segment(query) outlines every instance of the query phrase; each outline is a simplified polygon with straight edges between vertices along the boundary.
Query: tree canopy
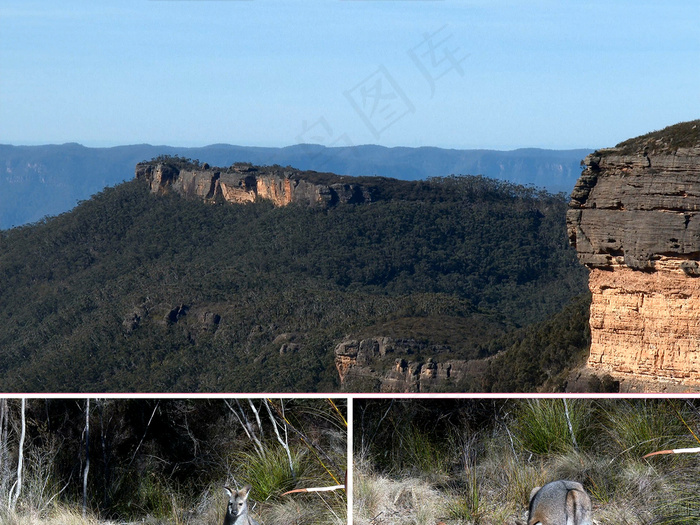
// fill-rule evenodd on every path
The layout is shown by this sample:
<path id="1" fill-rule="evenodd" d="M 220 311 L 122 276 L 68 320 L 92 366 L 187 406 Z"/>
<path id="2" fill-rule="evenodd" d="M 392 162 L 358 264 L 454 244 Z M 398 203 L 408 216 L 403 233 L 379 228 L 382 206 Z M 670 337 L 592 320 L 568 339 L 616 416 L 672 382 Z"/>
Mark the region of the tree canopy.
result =
<path id="1" fill-rule="evenodd" d="M 370 204 L 342 205 L 323 210 L 293 205 L 277 209 L 265 201 L 244 205 L 210 205 L 172 195 L 154 196 L 137 180 L 104 190 L 69 213 L 0 233 L 0 380 L 7 391 L 332 391 L 338 388 L 332 350 L 341 338 L 360 329 L 409 316 L 466 318 L 476 312 L 491 316 L 509 330 L 544 320 L 585 290 L 585 273 L 567 242 L 564 225 L 565 197 L 482 177 L 455 176 L 411 182 L 383 179 L 373 181 L 384 198 Z"/>

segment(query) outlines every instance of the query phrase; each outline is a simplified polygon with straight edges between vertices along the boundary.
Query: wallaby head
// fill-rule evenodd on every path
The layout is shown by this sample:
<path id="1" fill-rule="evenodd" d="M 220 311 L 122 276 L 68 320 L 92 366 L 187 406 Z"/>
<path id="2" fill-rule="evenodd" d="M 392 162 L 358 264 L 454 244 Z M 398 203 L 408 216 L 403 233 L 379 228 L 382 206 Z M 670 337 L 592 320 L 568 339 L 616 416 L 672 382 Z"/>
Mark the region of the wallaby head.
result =
<path id="1" fill-rule="evenodd" d="M 258 525 L 256 521 L 251 518 L 248 514 L 247 498 L 252 487 L 247 485 L 239 490 L 234 490 L 228 487 L 224 487 L 229 496 L 229 500 L 227 510 L 224 521 L 224 525 Z"/>
<path id="2" fill-rule="evenodd" d="M 531 491 L 529 509 L 528 525 L 591 525 L 591 500 L 580 483 L 566 480 L 558 480 L 547 484 L 542 487 L 536 487 Z"/>

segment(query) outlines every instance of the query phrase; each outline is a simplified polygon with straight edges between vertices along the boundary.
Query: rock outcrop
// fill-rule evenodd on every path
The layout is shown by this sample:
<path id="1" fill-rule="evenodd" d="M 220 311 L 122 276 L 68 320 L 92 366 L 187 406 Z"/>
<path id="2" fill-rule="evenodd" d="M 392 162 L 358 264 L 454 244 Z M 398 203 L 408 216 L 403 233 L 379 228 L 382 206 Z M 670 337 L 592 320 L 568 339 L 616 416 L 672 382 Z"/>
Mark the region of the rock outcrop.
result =
<path id="1" fill-rule="evenodd" d="M 449 347 L 442 345 L 428 345 L 412 339 L 398 339 L 386 337 L 373 337 L 365 339 L 347 339 L 338 344 L 335 349 L 335 362 L 341 382 L 341 389 L 345 391 L 372 391 L 386 393 L 417 393 L 454 391 L 461 382 L 479 375 L 477 368 L 485 368 L 484 361 L 471 361 L 456 359 L 441 360 L 437 357 L 420 357 L 429 354 L 438 355 L 450 351 Z"/>
<path id="2" fill-rule="evenodd" d="M 590 154 L 583 162 L 585 168 L 571 195 L 570 209 L 567 214 L 567 226 L 570 242 L 576 248 L 580 261 L 590 269 L 589 287 L 592 293 L 590 320 L 591 332 L 591 351 L 587 366 L 598 373 L 608 373 L 620 380 L 622 390 L 668 391 L 700 388 L 700 225 L 700 120 L 676 125 Z"/>
<path id="3" fill-rule="evenodd" d="M 271 200 L 276 206 L 284 206 L 293 202 L 315 206 L 330 206 L 340 203 L 360 203 L 372 201 L 371 189 L 353 182 L 352 178 L 328 174 L 318 174 L 314 172 L 303 172 L 291 168 L 271 167 L 258 167 L 247 164 L 235 164 L 228 168 L 215 168 L 205 164 L 201 165 L 188 162 L 168 161 L 152 161 L 137 164 L 135 175 L 137 179 L 146 180 L 152 193 L 164 193 L 174 191 L 186 197 L 199 198 L 208 202 L 225 202 L 238 204 L 254 201 L 258 199 Z"/>

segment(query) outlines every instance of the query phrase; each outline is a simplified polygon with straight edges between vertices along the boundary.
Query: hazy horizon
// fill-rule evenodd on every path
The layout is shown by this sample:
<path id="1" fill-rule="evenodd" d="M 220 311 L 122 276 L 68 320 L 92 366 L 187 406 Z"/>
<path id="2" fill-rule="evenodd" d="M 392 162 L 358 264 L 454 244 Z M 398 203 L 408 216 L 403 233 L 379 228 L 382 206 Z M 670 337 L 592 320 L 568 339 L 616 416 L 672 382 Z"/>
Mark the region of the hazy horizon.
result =
<path id="1" fill-rule="evenodd" d="M 0 14 L 0 144 L 60 144 L 75 141 L 92 147 L 144 143 L 194 147 L 217 143 L 276 148 L 305 142 L 340 147 L 370 143 L 387 146 L 507 150 L 519 148 L 568 149 L 608 147 L 631 137 L 700 116 L 700 71 L 694 65 L 700 57 L 699 3 L 677 0 L 661 4 L 626 0 L 565 3 L 546 0 L 524 3 L 508 1 L 334 1 L 312 2 L 268 0 L 207 2 L 126 0 L 118 3 L 70 0 L 57 5 L 47 0 L 7 0 Z"/>
<path id="2" fill-rule="evenodd" d="M 431 145 L 411 146 L 398 145 L 392 146 L 387 146 L 375 143 L 357 144 L 346 146 L 330 146 L 318 143 L 298 143 L 279 146 L 264 146 L 234 143 L 220 142 L 208 143 L 200 145 L 194 144 L 174 144 L 141 142 L 137 143 L 86 143 L 78 141 L 46 143 L 39 142 L 35 143 L 12 143 L 0 142 L 2 146 L 28 147 L 55 146 L 64 146 L 70 144 L 76 144 L 85 148 L 98 149 L 117 148 L 121 147 L 142 146 L 184 148 L 203 148 L 217 146 L 270 149 L 280 149 L 304 146 L 315 147 L 323 147 L 329 149 L 338 149 L 348 147 L 377 147 L 390 149 L 399 148 L 416 149 L 420 148 L 463 151 L 479 151 L 512 152 L 520 150 L 565 151 L 586 150 L 593 150 L 597 148 L 589 147 L 553 148 L 545 148 L 533 146 L 519 146 L 507 149 L 501 149 L 481 147 L 465 148 L 454 148 Z"/>

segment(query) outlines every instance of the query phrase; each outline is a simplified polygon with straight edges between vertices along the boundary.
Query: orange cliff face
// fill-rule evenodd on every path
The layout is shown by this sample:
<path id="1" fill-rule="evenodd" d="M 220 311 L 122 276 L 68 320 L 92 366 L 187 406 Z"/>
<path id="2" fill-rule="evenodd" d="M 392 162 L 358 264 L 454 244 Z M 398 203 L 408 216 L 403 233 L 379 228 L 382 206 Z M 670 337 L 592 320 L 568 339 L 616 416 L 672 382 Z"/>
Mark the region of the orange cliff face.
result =
<path id="1" fill-rule="evenodd" d="M 577 250 L 580 261 L 590 269 L 589 285 L 592 295 L 590 314 L 591 346 L 587 367 L 596 373 L 607 373 L 619 380 L 622 391 L 700 390 L 700 120 L 677 125 L 591 154 L 584 160 L 585 168 L 572 193 L 567 225 L 570 242 Z"/>
<path id="2" fill-rule="evenodd" d="M 271 177 L 262 177 L 257 180 L 257 195 L 264 199 L 273 201 L 278 206 L 284 206 L 292 202 L 292 187 L 290 179 L 282 179 L 282 180 Z"/>
<path id="3" fill-rule="evenodd" d="M 214 168 L 207 165 L 198 165 L 176 159 L 170 162 L 161 162 L 155 161 L 139 163 L 136 167 L 135 177 L 147 182 L 152 193 L 163 193 L 174 191 L 186 197 L 201 199 L 206 202 L 225 202 L 233 204 L 243 204 L 259 199 L 272 201 L 276 206 L 285 206 L 292 203 L 299 203 L 311 206 L 330 206 L 340 203 L 360 203 L 372 201 L 372 189 L 353 182 L 351 178 L 328 174 L 317 174 L 313 172 L 302 172 L 290 168 L 272 167 L 257 167 L 247 164 L 235 164 L 228 168 Z M 324 182 L 316 182 L 306 179 L 305 175 L 317 176 Z"/>
<path id="4" fill-rule="evenodd" d="M 676 264 L 676 269 L 660 269 L 652 273 L 640 272 L 624 266 L 618 266 L 611 270 L 591 269 L 589 286 L 592 294 L 590 319 L 591 333 L 591 348 L 588 366 L 598 372 L 610 373 L 614 377 L 673 384 L 677 383 L 691 387 L 700 386 L 700 280 L 686 276 Z"/>

